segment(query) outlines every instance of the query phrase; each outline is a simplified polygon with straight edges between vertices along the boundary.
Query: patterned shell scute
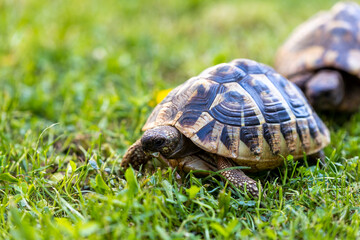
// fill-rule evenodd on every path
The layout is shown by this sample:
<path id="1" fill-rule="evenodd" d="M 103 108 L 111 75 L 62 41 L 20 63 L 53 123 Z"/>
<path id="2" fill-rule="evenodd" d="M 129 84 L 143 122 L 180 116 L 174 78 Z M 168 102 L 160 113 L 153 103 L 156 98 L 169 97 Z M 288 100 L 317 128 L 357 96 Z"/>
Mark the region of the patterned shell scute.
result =
<path id="1" fill-rule="evenodd" d="M 246 59 L 238 59 L 228 63 L 219 64 L 204 71 L 198 76 L 190 79 L 170 92 L 168 96 L 155 108 L 142 130 L 150 129 L 156 126 L 167 125 L 174 126 L 197 145 L 206 151 L 237 160 L 248 161 L 255 161 L 255 159 L 280 159 L 279 154 L 284 155 L 291 154 L 295 157 L 301 157 L 304 152 L 311 154 L 317 152 L 329 143 L 329 132 L 324 124 L 308 104 L 304 96 L 298 88 L 268 66 Z"/>
<path id="2" fill-rule="evenodd" d="M 307 72 L 311 72 L 321 68 L 334 68 L 348 72 L 356 76 L 360 77 L 360 6 L 353 2 L 339 2 L 333 6 L 332 10 L 320 12 L 311 18 L 306 22 L 297 27 L 281 48 L 277 52 L 275 63 L 275 68 L 282 74 L 287 77 L 291 77 L 297 74 Z"/>

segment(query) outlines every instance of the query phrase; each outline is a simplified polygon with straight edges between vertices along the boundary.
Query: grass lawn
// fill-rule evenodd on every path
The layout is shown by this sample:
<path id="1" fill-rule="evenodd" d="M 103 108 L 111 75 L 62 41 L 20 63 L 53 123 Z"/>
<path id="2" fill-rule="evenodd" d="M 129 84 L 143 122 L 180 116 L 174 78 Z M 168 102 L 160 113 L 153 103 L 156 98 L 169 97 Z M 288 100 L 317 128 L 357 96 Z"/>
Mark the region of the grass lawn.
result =
<path id="1" fill-rule="evenodd" d="M 238 58 L 249 58 L 272 65 L 275 52 L 294 27 L 321 9 L 329 9 L 336 1 L 321 0 L 307 1 L 266 0 L 240 1 L 160 0 L 100 1 L 64 0 L 60 1 L 30 0 L 5 0 L 0 2 L 0 233 L 2 239 L 262 239 L 360 239 L 360 171 L 359 167 L 360 141 L 360 113 L 341 119 L 337 116 L 321 116 L 331 130 L 332 142 L 325 150 L 328 163 L 325 168 L 287 161 L 284 167 L 256 175 L 268 196 L 264 199 L 254 200 L 236 190 L 224 187 L 224 183 L 217 178 L 197 179 L 190 174 L 180 187 L 170 170 L 140 173 L 130 170 L 123 172 L 119 166 L 125 151 L 141 134 L 141 128 L 150 112 L 159 91 L 174 87 L 212 65 Z"/>

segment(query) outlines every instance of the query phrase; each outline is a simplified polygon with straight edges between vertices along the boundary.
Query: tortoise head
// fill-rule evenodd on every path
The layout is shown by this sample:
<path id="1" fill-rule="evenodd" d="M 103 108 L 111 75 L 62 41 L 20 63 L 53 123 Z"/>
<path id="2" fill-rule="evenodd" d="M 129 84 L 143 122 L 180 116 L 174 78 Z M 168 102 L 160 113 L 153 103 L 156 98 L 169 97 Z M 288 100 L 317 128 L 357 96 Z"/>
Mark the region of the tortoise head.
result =
<path id="1" fill-rule="evenodd" d="M 154 153 L 161 153 L 165 157 L 171 157 L 179 151 L 183 146 L 183 136 L 175 127 L 169 126 L 159 126 L 145 131 L 141 139 L 142 148 L 145 152 Z"/>
<path id="2" fill-rule="evenodd" d="M 331 70 L 322 70 L 317 73 L 306 83 L 305 90 L 305 94 L 309 101 L 311 105 L 313 105 L 315 109 L 322 110 L 332 110 L 337 108 L 342 101 L 345 93 L 344 84 L 341 74 L 337 71 Z"/>

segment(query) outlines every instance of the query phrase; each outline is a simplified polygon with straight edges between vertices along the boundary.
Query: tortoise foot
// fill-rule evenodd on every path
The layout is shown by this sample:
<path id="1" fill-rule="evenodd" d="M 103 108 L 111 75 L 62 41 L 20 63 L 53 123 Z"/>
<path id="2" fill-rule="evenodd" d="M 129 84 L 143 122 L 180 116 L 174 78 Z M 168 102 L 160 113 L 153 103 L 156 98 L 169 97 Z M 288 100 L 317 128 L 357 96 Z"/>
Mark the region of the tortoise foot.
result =
<path id="1" fill-rule="evenodd" d="M 139 139 L 132 145 L 129 148 L 125 154 L 123 158 L 121 163 L 121 167 L 126 168 L 130 167 L 130 164 L 134 169 L 139 170 L 140 166 L 144 164 L 145 164 L 152 159 L 152 156 L 151 156 L 147 154 L 143 151 L 140 139 Z"/>
<path id="2" fill-rule="evenodd" d="M 228 181 L 235 185 L 236 187 L 246 189 L 252 196 L 257 198 L 259 195 L 259 189 L 258 189 L 256 181 L 252 179 L 245 175 L 245 173 L 239 169 L 229 169 L 231 170 L 226 170 L 221 172 L 221 175 L 225 177 Z M 234 165 L 227 159 L 223 157 L 218 157 L 218 169 L 221 170 L 233 167 Z"/>

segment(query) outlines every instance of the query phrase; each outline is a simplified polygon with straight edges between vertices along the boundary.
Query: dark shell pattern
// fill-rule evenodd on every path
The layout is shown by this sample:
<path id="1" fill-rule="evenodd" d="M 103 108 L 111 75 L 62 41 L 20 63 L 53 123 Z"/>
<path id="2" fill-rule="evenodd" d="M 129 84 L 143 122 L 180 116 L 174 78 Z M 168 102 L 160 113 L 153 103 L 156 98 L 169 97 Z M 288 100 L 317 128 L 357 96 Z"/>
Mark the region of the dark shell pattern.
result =
<path id="1" fill-rule="evenodd" d="M 320 12 L 311 18 L 306 22 L 298 26 L 277 52 L 275 63 L 275 69 L 284 76 L 290 78 L 298 73 L 309 72 L 322 68 L 330 68 L 342 70 L 350 73 L 360 78 L 360 6 L 353 2 L 339 2 L 333 6 L 331 10 Z"/>
<path id="2" fill-rule="evenodd" d="M 269 161 L 269 167 L 265 167 L 263 162 L 259 168 L 269 168 L 273 165 L 278 165 L 278 161 L 283 161 L 281 155 L 285 156 L 291 154 L 296 158 L 303 157 L 303 153 L 311 154 L 317 152 L 329 143 L 329 134 L 328 129 L 309 105 L 300 90 L 293 84 L 269 67 L 251 60 L 243 59 L 237 59 L 229 63 L 223 63 L 207 69 L 198 76 L 190 79 L 170 92 L 168 96 L 154 109 L 143 128 L 144 131 L 156 126 L 167 125 L 174 126 L 201 148 L 209 152 L 234 159 L 238 164 L 253 165 L 262 162 Z"/>

